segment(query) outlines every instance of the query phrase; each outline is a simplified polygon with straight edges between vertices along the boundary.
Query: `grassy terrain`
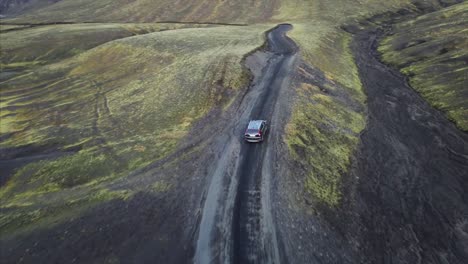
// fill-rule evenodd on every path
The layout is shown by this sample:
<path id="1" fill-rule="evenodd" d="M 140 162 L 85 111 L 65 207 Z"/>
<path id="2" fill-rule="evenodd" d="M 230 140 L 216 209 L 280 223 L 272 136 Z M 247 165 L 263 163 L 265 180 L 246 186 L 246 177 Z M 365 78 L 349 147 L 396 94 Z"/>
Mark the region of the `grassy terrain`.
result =
<path id="1" fill-rule="evenodd" d="M 351 35 L 340 28 L 343 24 L 386 11 L 409 5 L 410 0 L 392 0 L 330 1 L 320 0 L 256 1 L 254 5 L 246 1 L 193 1 L 188 5 L 184 2 L 156 1 L 64 0 L 7 21 L 19 23 L 62 21 L 90 22 L 150 22 L 146 24 L 84 24 L 44 26 L 2 33 L 0 61 L 3 69 L 18 72 L 14 77 L 6 77 L 0 84 L 1 135 L 0 149 L 30 148 L 61 153 L 57 158 L 31 163 L 18 170 L 9 182 L 0 188 L 0 196 L 3 211 L 0 226 L 1 232 L 12 232 L 39 221 L 50 223 L 50 219 L 56 222 L 70 212 L 107 199 L 126 199 L 134 190 L 117 191 L 108 190 L 106 184 L 174 153 L 195 122 L 207 114 L 213 107 L 226 104 L 247 85 L 249 75 L 240 63 L 244 55 L 263 44 L 263 32 L 272 27 L 255 24 L 264 21 L 275 23 L 290 22 L 295 26 L 290 35 L 300 46 L 302 63 L 298 70 L 297 93 L 284 140 L 289 147 L 293 159 L 302 165 L 307 174 L 303 181 L 304 195 L 333 208 L 340 203 L 342 177 L 348 168 L 360 134 L 365 125 L 365 96 L 349 46 Z M 149 24 L 159 20 L 251 23 L 255 25 L 243 27 L 182 28 L 189 25 L 177 24 Z M 155 180 L 150 189 L 157 192 L 168 192 L 174 187 L 170 182 Z M 320 85 L 313 79 L 318 76 L 324 77 Z M 175 30 L 138 35 L 168 29 Z"/>
<path id="2" fill-rule="evenodd" d="M 445 113 L 461 130 L 468 131 L 468 93 L 467 89 L 468 77 L 468 2 L 464 2 L 446 9 L 419 17 L 415 19 L 395 26 L 394 33 L 383 40 L 379 48 L 385 62 L 395 66 L 408 76 L 412 87 L 416 89 L 428 102 Z"/>
<path id="3" fill-rule="evenodd" d="M 243 56 L 263 44 L 265 32 L 269 26 L 252 26 L 248 27 L 216 27 L 183 29 L 159 32 L 125 38 L 109 42 L 74 56 L 63 55 L 64 60 L 38 67 L 33 71 L 11 78 L 1 83 L 2 142 L 0 146 L 5 149 L 33 146 L 48 151 L 73 151 L 52 160 L 45 160 L 32 163 L 19 170 L 1 191 L 2 208 L 10 208 L 4 217 L 10 219 L 22 216 L 21 224 L 26 225 L 51 216 L 46 210 L 40 217 L 22 213 L 37 207 L 57 208 L 57 201 L 66 201 L 80 192 L 82 199 L 104 188 L 105 183 L 124 176 L 135 170 L 158 160 L 172 153 L 190 129 L 192 124 L 214 107 L 228 103 L 231 97 L 245 89 L 250 77 L 241 64 Z M 171 187 L 171 183 L 155 183 L 153 190 L 166 191 Z M 4 230 L 11 230 L 12 219 L 4 226 Z M 56 60 L 57 56 L 51 56 L 50 60 Z M 24 56 L 22 51 L 16 56 Z M 16 204 L 24 205 L 19 209 Z"/>
<path id="4" fill-rule="evenodd" d="M 370 1 L 288 1 L 284 3 L 276 19 L 289 19 L 293 21 L 294 29 L 289 35 L 301 46 L 301 57 L 306 65 L 313 65 L 313 70 L 303 65 L 299 70 L 300 77 L 297 84 L 298 93 L 293 109 L 291 118 L 286 130 L 285 141 L 289 147 L 293 158 L 307 170 L 304 182 L 304 190 L 315 202 L 320 203 L 333 207 L 339 204 L 341 197 L 341 189 L 342 177 L 348 169 L 352 155 L 359 141 L 359 133 L 365 128 L 365 96 L 349 45 L 351 38 L 350 34 L 340 29 L 340 25 L 390 9 L 395 9 L 408 3 L 404 1 L 388 1 Z M 316 75 L 323 75 L 324 83 L 320 85 L 311 81 Z"/>
<path id="5" fill-rule="evenodd" d="M 8 25 L 0 24 L 0 32 L 8 31 L 11 30 L 15 29 L 19 29 L 27 27 L 26 25 Z"/>
<path id="6" fill-rule="evenodd" d="M 319 201 L 331 206 L 338 205 L 341 196 L 340 191 L 341 177 L 347 170 L 353 150 L 357 146 L 359 132 L 365 127 L 365 115 L 363 111 L 365 98 L 353 59 L 348 46 L 351 39 L 350 35 L 327 23 L 324 23 L 314 31 L 310 30 L 312 24 L 306 23 L 296 24 L 291 36 L 303 48 L 301 52 L 304 62 L 321 70 L 328 83 L 328 87 L 318 87 L 309 83 L 311 78 L 318 73 L 308 73 L 306 69 L 301 68 L 300 73 L 303 77 L 298 85 L 298 95 L 287 130 L 286 141 L 296 161 L 308 168 L 308 175 L 304 182 L 305 190 Z M 350 101 L 363 107 L 353 108 Z M 343 100 L 338 94 L 346 94 L 347 100 Z M 325 89 L 332 91 L 324 93 Z"/>
<path id="7" fill-rule="evenodd" d="M 146 0 L 126 1 L 128 0 L 63 0 L 58 2 L 30 12 L 12 20 L 16 22 L 34 22 L 39 21 L 43 22 L 66 21 L 121 22 L 149 22 L 172 21 L 195 21 L 231 23 L 240 23 L 264 21 L 272 15 L 278 1 L 228 1 L 216 0 L 204 1 L 200 0 L 192 1 Z"/>
<path id="8" fill-rule="evenodd" d="M 0 3 L 0 15 L 6 15 L 17 14 L 31 10 L 39 8 L 44 7 L 51 4 L 51 3 L 61 1 L 59 0 L 2 0 Z"/>
<path id="9" fill-rule="evenodd" d="M 283 21 L 290 21 L 294 26 L 294 30 L 289 34 L 301 48 L 301 57 L 307 65 L 312 65 L 315 70 L 309 71 L 306 66 L 299 69 L 298 93 L 285 138 L 294 159 L 308 170 L 303 189 L 313 197 L 315 201 L 333 207 L 339 204 L 341 197 L 341 187 L 342 177 L 347 170 L 352 156 L 357 146 L 359 133 L 365 126 L 365 97 L 354 60 L 349 45 L 352 36 L 339 28 L 343 25 L 349 24 L 377 14 L 391 15 L 390 11 L 395 11 L 402 8 L 413 9 L 417 8 L 411 1 L 397 0 L 383 2 L 374 0 L 356 1 L 339 0 L 335 1 L 312 1 L 293 0 L 282 2 L 278 14 L 273 18 Z M 416 1 L 418 6 L 425 6 L 433 8 L 442 8 L 437 1 Z M 312 84 L 314 77 L 322 74 L 325 78 L 325 84 L 320 86 Z M 457 65 L 458 69 L 462 72 L 463 68 Z"/>
<path id="10" fill-rule="evenodd" d="M 3 69 L 12 70 L 29 66 L 48 64 L 76 55 L 82 52 L 109 41 L 122 38 L 153 32 L 173 29 L 187 27 L 187 25 L 181 24 L 151 24 L 84 24 L 62 25 L 53 25 L 36 27 L 24 29 L 20 31 L 15 31 L 2 33 L 0 61 Z M 1 28 L 21 27 L 21 25 L 14 26 L 10 25 L 2 25 Z"/>

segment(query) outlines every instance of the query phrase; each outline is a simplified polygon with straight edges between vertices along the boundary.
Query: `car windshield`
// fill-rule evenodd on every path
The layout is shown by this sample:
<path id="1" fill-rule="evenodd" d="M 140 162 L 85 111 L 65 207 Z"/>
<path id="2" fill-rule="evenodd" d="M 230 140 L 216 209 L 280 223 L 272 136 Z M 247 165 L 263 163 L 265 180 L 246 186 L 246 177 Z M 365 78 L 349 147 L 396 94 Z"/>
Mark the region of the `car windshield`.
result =
<path id="1" fill-rule="evenodd" d="M 258 133 L 258 129 L 249 129 L 248 128 L 247 133 L 252 134 L 250 133 L 254 134 L 252 133 Z"/>

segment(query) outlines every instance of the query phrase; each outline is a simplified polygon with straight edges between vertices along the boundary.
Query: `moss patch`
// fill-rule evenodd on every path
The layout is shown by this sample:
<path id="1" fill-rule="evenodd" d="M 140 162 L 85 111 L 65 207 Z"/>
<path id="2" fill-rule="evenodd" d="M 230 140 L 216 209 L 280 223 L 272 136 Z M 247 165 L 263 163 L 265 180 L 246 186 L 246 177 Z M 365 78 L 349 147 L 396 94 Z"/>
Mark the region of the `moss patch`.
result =
<path id="1" fill-rule="evenodd" d="M 68 208 L 64 212 L 72 211 L 73 207 L 79 208 L 88 201 L 79 197 L 89 197 L 90 191 L 101 192 L 110 182 L 126 176 L 131 172 L 166 157 L 175 151 L 194 123 L 215 107 L 222 107 L 247 86 L 249 77 L 241 62 L 245 54 L 263 45 L 265 32 L 270 26 L 263 25 L 248 27 L 217 27 L 184 29 L 147 34 L 111 41 L 75 55 L 38 67 L 32 72 L 27 72 L 4 81 L 0 92 L 2 116 L 8 117 L 6 124 L 2 124 L 2 135 L 9 135 L 0 144 L 4 148 L 17 148 L 27 146 L 64 150 L 71 147 L 81 151 L 52 160 L 35 162 L 20 169 L 1 191 L 2 204 L 8 204 L 10 212 L 5 227 L 10 232 L 51 217 L 63 219 L 58 208 Z M 169 183 L 161 181 L 154 184 L 150 190 L 162 193 L 168 192 L 173 186 Z M 49 207 L 57 208 L 54 212 L 46 210 L 30 215 L 24 212 Z M 77 199 L 83 203 L 73 203 Z M 61 203 L 69 203 L 63 207 Z"/>
<path id="2" fill-rule="evenodd" d="M 300 52 L 305 64 L 311 65 L 320 71 L 309 71 L 306 66 L 299 69 L 300 77 L 297 82 L 298 93 L 287 129 L 285 140 L 295 161 L 300 164 L 305 171 L 304 190 L 313 201 L 323 203 L 331 207 L 338 205 L 340 200 L 342 177 L 346 172 L 359 141 L 358 136 L 365 126 L 365 96 L 354 59 L 349 46 L 352 36 L 341 29 L 341 25 L 352 24 L 374 15 L 390 16 L 391 12 L 402 8 L 415 9 L 413 1 L 392 0 L 383 2 L 374 0 L 356 1 L 341 0 L 335 1 L 313 1 L 292 0 L 281 2 L 279 10 L 274 19 L 291 22 L 294 26 L 293 31 L 289 34 L 301 48 Z M 416 5 L 436 8 L 440 8 L 438 3 L 417 1 Z M 463 72 L 463 67 L 457 66 L 453 68 Z M 434 60 L 426 65 L 434 65 Z M 323 84 L 319 85 L 318 76 Z M 441 17 L 436 21 L 444 21 Z M 459 76 L 458 81 L 464 82 Z M 459 112 L 458 116 L 464 114 Z"/>
<path id="3" fill-rule="evenodd" d="M 121 24 L 117 23 L 107 24 L 92 23 L 94 24 L 73 24 L 36 26 L 31 28 L 27 28 L 20 31 L 7 32 L 1 33 L 2 42 L 1 45 L 0 61 L 5 69 L 14 69 L 47 64 L 68 58 L 110 41 L 123 38 L 160 31 L 188 27 L 203 27 L 207 25 L 195 25 L 158 23 L 134 24 Z M 21 27 L 21 25 L 14 26 L 2 25 L 1 28 L 14 28 Z"/>
<path id="4" fill-rule="evenodd" d="M 343 92 L 346 96 L 350 96 L 350 92 L 340 85 L 333 86 L 333 82 L 327 83 L 322 87 L 303 82 L 299 87 L 291 119 L 286 129 L 286 142 L 293 157 L 307 172 L 304 181 L 304 187 L 306 192 L 320 202 L 332 207 L 339 204 L 341 197 L 341 177 L 347 171 L 352 154 L 358 143 L 358 135 L 365 125 L 365 118 L 362 111 L 350 106 L 350 102 L 344 100 L 339 96 L 332 96 L 324 92 L 328 89 Z M 355 101 L 354 104 L 362 104 L 362 102 Z M 305 71 L 302 77 L 307 78 Z"/>
<path id="5" fill-rule="evenodd" d="M 0 216 L 0 234 L 4 237 L 11 235 L 17 235 L 43 228 L 48 228 L 71 218 L 77 216 L 95 206 L 104 202 L 117 199 L 124 200 L 128 199 L 132 194 L 127 191 L 113 191 L 106 189 L 92 190 L 91 188 L 89 193 L 79 196 L 72 196 L 61 200 L 55 200 L 46 206 L 34 206 L 34 201 L 38 199 L 43 199 L 45 195 L 41 196 L 36 193 L 33 199 L 27 199 L 24 195 L 16 196 L 7 203 L 1 205 L 2 214 Z"/>
<path id="6" fill-rule="evenodd" d="M 410 21 L 397 24 L 394 29 L 394 33 L 386 38 L 380 43 L 379 50 L 384 61 L 400 69 L 409 79 L 410 85 L 420 93 L 430 104 L 439 109 L 462 130 L 468 131 L 468 95 L 466 91 L 468 79 L 468 40 L 467 36 L 468 18 L 467 14 L 468 3 L 464 2 L 442 10 L 422 16 Z"/>

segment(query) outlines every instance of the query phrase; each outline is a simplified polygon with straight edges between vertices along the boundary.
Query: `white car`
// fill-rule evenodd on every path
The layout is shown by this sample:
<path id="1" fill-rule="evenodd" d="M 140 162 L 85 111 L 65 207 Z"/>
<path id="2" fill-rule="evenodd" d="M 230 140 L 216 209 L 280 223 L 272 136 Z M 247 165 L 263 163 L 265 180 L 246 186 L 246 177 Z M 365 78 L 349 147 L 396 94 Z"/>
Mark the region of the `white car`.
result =
<path id="1" fill-rule="evenodd" d="M 245 140 L 249 142 L 259 142 L 263 141 L 267 130 L 267 124 L 266 120 L 251 120 L 249 123 L 244 136 Z"/>

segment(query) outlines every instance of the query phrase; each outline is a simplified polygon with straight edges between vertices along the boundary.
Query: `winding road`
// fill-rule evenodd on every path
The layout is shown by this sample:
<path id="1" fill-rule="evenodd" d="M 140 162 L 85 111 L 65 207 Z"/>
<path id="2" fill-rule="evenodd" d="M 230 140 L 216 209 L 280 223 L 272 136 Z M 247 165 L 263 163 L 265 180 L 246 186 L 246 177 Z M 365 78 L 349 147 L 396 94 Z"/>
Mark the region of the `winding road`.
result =
<path id="1" fill-rule="evenodd" d="M 279 263 L 280 255 L 273 221 L 271 216 L 270 193 L 270 183 L 272 176 L 271 165 L 269 159 L 271 148 L 268 138 L 275 135 L 274 125 L 275 113 L 278 99 L 282 90 L 288 87 L 290 73 L 294 70 L 297 48 L 294 42 L 285 35 L 291 29 L 292 25 L 282 24 L 267 33 L 267 47 L 265 52 L 260 52 L 266 60 L 266 64 L 262 71 L 256 76 L 238 111 L 239 119 L 227 131 L 224 137 L 218 140 L 223 152 L 217 161 L 212 172 L 210 185 L 206 194 L 196 244 L 194 263 Z M 265 142 L 258 144 L 251 144 L 243 142 L 242 134 L 247 124 L 250 119 L 264 119 L 269 121 L 269 133 Z"/>

